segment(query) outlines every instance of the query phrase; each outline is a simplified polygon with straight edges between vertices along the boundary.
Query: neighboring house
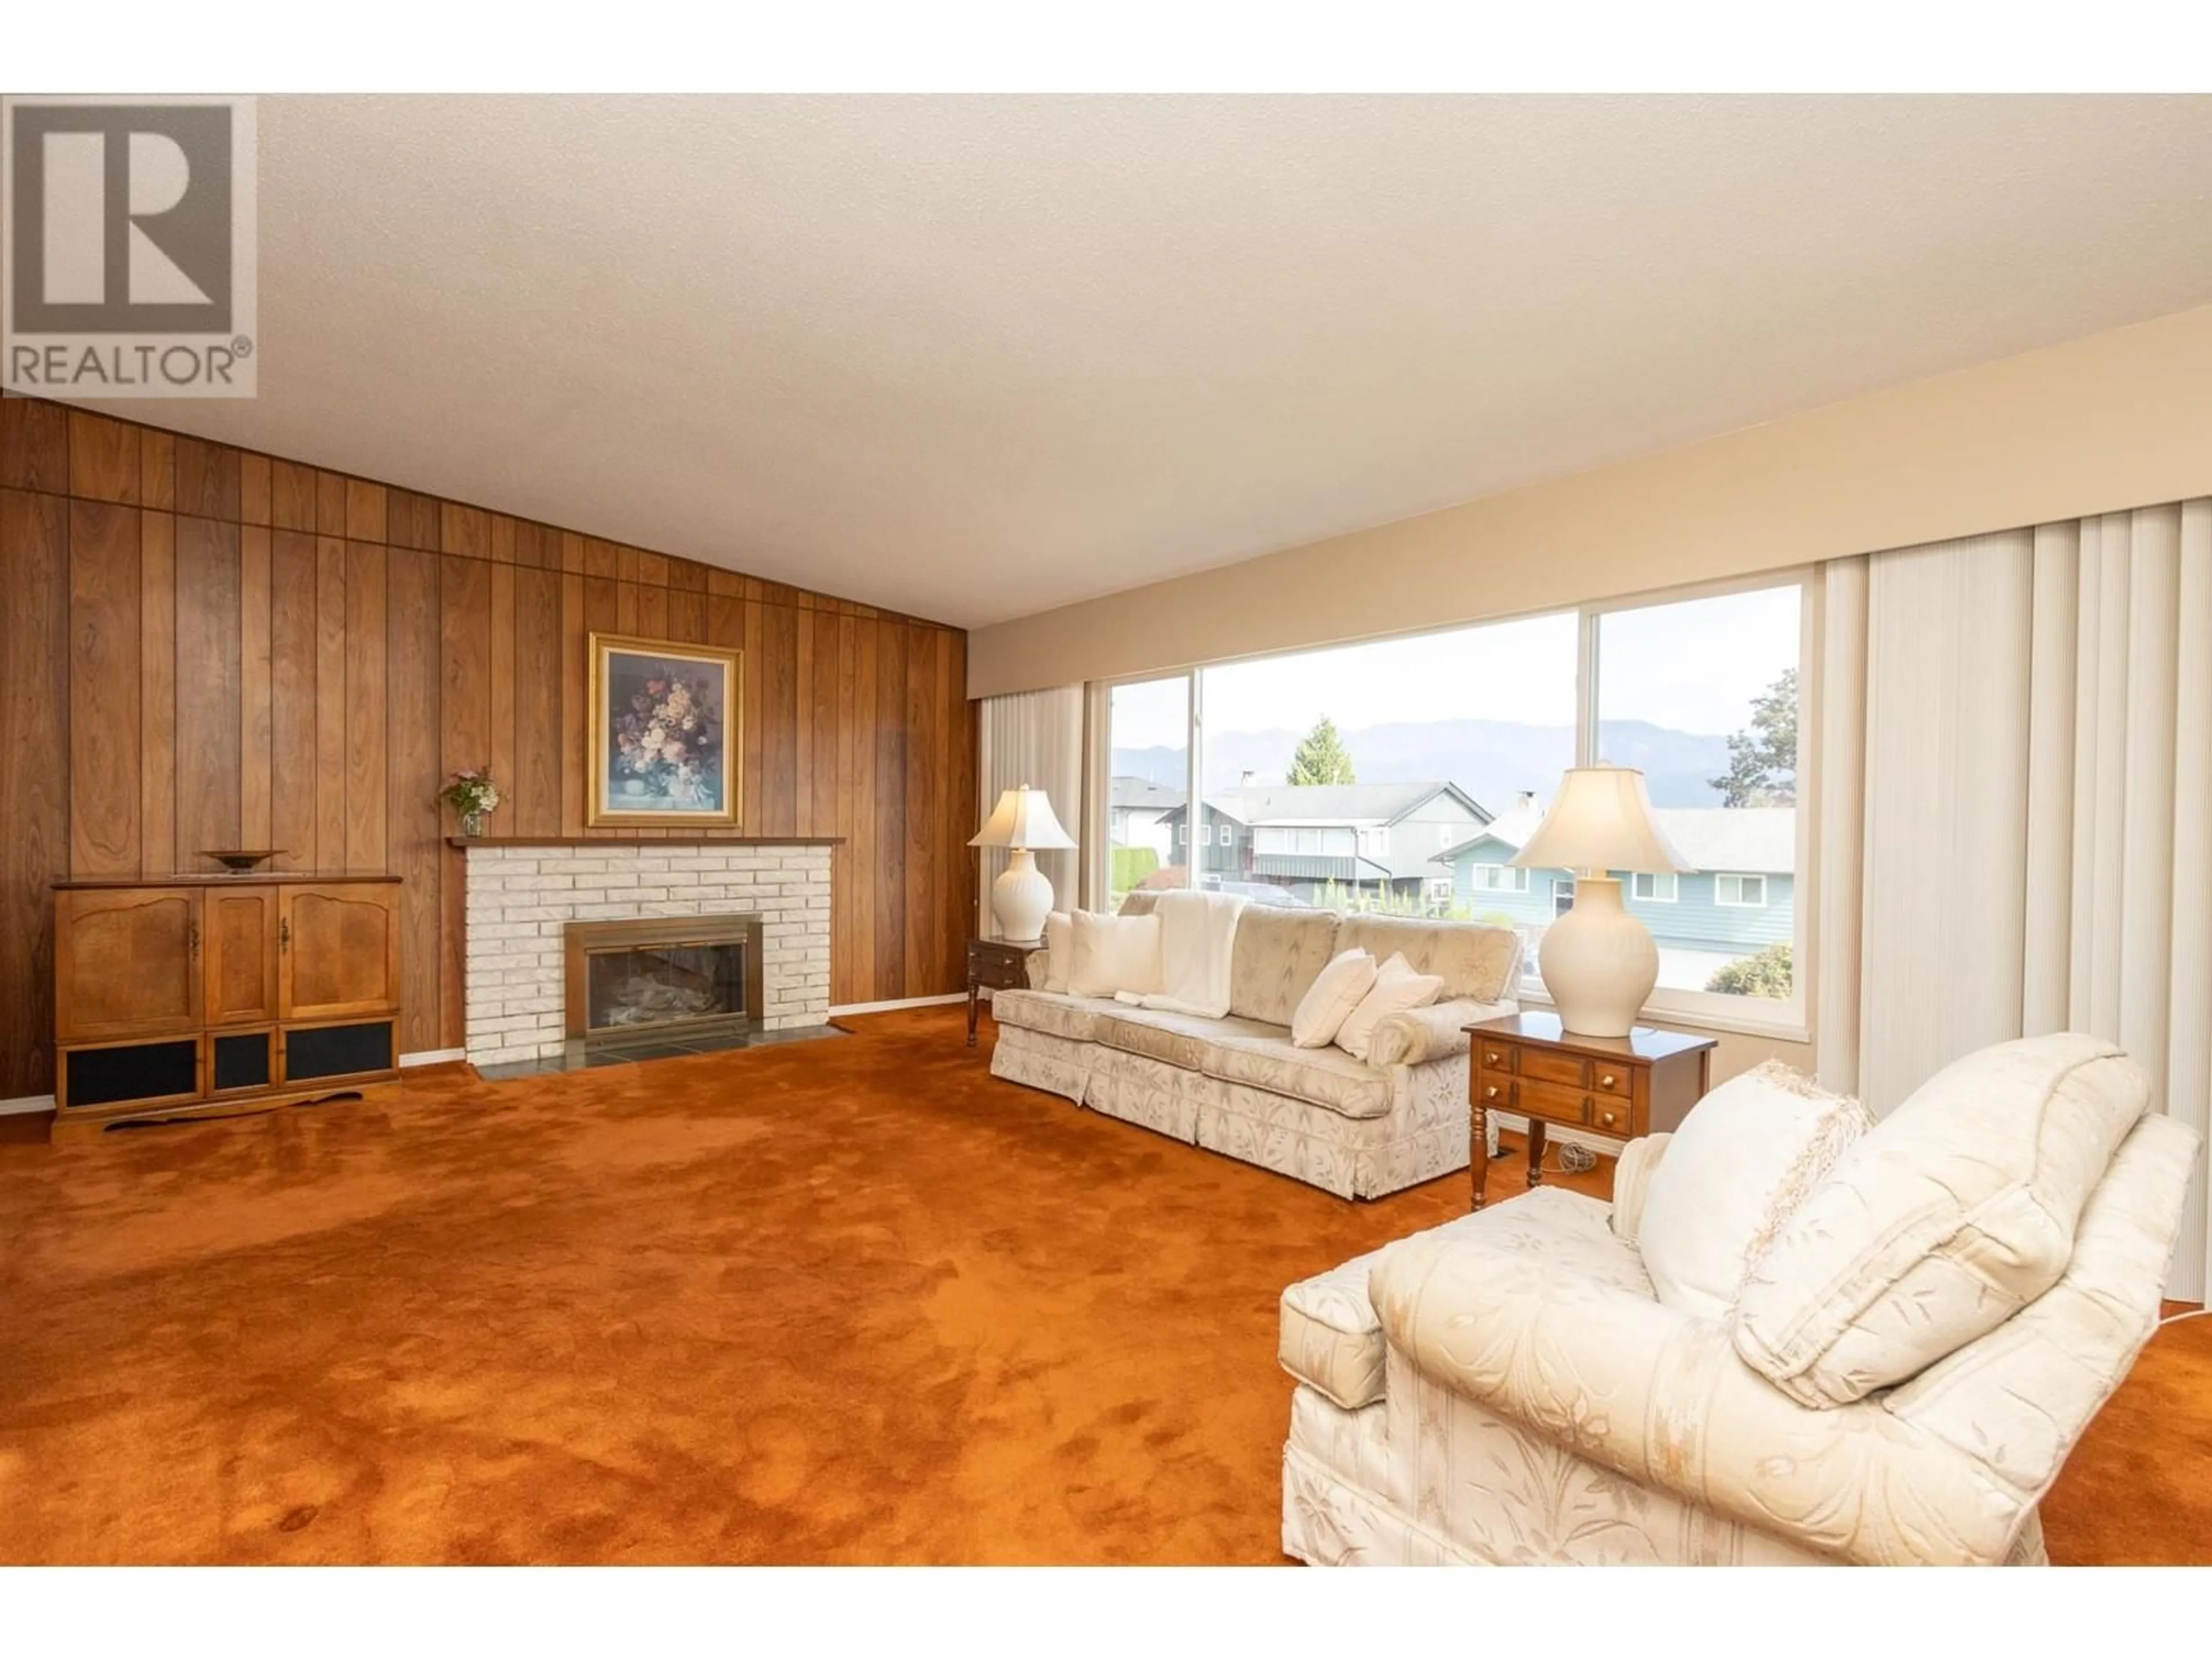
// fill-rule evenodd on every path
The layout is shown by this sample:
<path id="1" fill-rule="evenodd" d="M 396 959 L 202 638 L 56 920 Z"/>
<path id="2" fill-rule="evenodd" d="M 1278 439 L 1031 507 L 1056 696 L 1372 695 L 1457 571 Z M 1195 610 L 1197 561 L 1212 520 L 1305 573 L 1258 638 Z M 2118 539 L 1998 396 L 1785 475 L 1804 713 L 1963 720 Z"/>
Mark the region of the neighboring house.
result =
<path id="1" fill-rule="evenodd" d="M 1335 890 L 1351 896 L 1443 904 L 1452 896 L 1449 878 L 1435 863 L 1438 852 L 1465 841 L 1490 821 L 1490 814 L 1455 785 L 1443 782 L 1261 787 L 1249 782 L 1206 793 L 1198 824 L 1194 854 L 1189 848 L 1187 811 L 1171 810 L 1162 820 L 1175 836 L 1177 861 L 1191 863 L 1206 879 L 1274 885 L 1309 902 Z"/>
<path id="2" fill-rule="evenodd" d="M 1657 808 L 1652 813 L 1656 824 L 1694 871 L 1681 875 L 1619 873 L 1628 908 L 1644 922 L 1662 950 L 1715 954 L 1717 961 L 1732 959 L 1794 937 L 1795 808 Z M 1568 871 L 1511 868 L 1510 860 L 1540 821 L 1540 811 L 1527 797 L 1474 836 L 1437 854 L 1436 861 L 1450 868 L 1454 900 L 1474 917 L 1498 916 L 1540 930 L 1572 902 L 1574 879 Z"/>
<path id="3" fill-rule="evenodd" d="M 1113 847 L 1150 847 L 1158 856 L 1161 866 L 1176 863 L 1172 828 L 1163 822 L 1168 813 L 1183 807 L 1185 792 L 1137 776 L 1116 775 L 1110 780 L 1109 840 Z"/>

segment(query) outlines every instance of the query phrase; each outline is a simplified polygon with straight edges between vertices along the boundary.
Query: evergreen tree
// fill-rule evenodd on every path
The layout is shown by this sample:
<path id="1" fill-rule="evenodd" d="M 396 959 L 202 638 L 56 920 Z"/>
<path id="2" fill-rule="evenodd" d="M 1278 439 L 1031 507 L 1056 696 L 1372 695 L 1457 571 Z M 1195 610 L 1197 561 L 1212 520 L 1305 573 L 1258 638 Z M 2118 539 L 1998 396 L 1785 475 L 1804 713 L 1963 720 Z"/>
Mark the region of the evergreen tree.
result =
<path id="1" fill-rule="evenodd" d="M 1332 720 L 1325 714 L 1297 747 L 1285 781 L 1291 786 L 1352 784 L 1356 781 L 1352 762 Z"/>
<path id="2" fill-rule="evenodd" d="M 1797 754 L 1798 683 L 1796 668 L 1787 669 L 1767 690 L 1754 698 L 1750 726 L 1729 737 L 1729 766 L 1726 775 L 1708 781 L 1723 795 L 1724 805 L 1735 808 L 1795 805 Z"/>

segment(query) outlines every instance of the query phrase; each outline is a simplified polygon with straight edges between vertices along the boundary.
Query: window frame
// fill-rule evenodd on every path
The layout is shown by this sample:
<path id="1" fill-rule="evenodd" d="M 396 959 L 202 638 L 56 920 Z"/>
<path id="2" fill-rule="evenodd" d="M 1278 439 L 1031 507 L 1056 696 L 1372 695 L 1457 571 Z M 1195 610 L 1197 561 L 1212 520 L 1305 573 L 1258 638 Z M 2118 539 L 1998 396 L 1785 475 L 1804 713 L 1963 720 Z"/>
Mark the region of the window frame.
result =
<path id="1" fill-rule="evenodd" d="M 1797 779 L 1791 922 L 1792 996 L 1784 1000 L 1657 986 L 1644 1006 L 1646 1018 L 1796 1042 L 1810 1042 L 1814 957 L 1810 922 L 1818 897 L 1814 891 L 1818 732 L 1821 589 L 1817 567 L 1802 566 L 1739 578 L 1652 591 L 1580 606 L 1583 641 L 1579 702 L 1577 765 L 1595 764 L 1599 755 L 1600 638 L 1602 618 L 1608 615 L 1792 586 L 1799 590 Z"/>
<path id="2" fill-rule="evenodd" d="M 1525 896 L 1530 891 L 1529 870 L 1507 865 L 1477 862 L 1470 865 L 1470 891 Z M 1505 879 L 1495 881 L 1483 879 L 1485 873 L 1497 872 Z"/>
<path id="3" fill-rule="evenodd" d="M 1716 871 L 1712 872 L 1715 883 L 1714 902 L 1717 908 L 1753 909 L 1762 910 L 1770 908 L 1771 901 L 1767 872 L 1759 872 Z M 1739 896 L 1729 900 L 1721 896 L 1723 882 L 1735 882 Z M 1757 883 L 1759 897 L 1754 902 L 1741 896 L 1746 883 Z"/>
<path id="4" fill-rule="evenodd" d="M 1799 743 L 1792 904 L 1793 994 L 1784 1001 L 1661 987 L 1655 989 L 1642 1012 L 1646 1018 L 1796 1042 L 1810 1042 L 1815 965 L 1811 928 L 1817 903 L 1816 842 L 1821 580 L 1816 566 L 1795 566 L 1741 577 L 1614 596 L 1576 605 L 1557 605 L 1234 657 L 1095 682 L 1107 712 L 1088 736 L 1097 776 L 1111 775 L 1110 693 L 1117 687 L 1183 678 L 1188 711 L 1186 816 L 1181 830 L 1184 846 L 1190 844 L 1189 816 L 1200 803 L 1206 726 L 1203 695 L 1205 671 L 1243 663 L 1297 657 L 1350 643 L 1375 643 L 1571 613 L 1577 620 L 1575 765 L 1584 768 L 1597 762 L 1601 626 L 1605 616 L 1784 586 L 1799 589 Z M 1552 1006 L 1532 968 L 1517 991 L 1523 1006 Z M 1094 858 L 1096 891 L 1104 893 L 1108 836 L 1099 836 Z M 1184 860 L 1192 886 L 1202 885 L 1204 860 Z"/>
<path id="5" fill-rule="evenodd" d="M 1680 902 L 1680 876 L 1675 872 L 1637 872 L 1632 873 L 1630 896 L 1634 902 L 1661 904 L 1674 904 Z M 1647 881 L 1652 884 L 1652 891 L 1649 893 L 1638 891 L 1639 885 Z M 1659 884 L 1662 879 L 1667 884 L 1663 896 L 1660 894 Z"/>

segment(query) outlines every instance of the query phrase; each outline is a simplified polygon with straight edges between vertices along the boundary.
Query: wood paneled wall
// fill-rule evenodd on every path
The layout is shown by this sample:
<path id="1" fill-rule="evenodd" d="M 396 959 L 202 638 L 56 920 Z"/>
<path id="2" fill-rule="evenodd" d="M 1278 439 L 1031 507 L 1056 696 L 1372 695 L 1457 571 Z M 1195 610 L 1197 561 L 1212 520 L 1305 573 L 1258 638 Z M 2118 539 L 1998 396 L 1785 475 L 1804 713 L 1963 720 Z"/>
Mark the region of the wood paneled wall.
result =
<path id="1" fill-rule="evenodd" d="M 203 848 L 281 847 L 277 868 L 396 872 L 403 877 L 407 948 L 404 1051 L 459 1047 L 461 1039 L 460 856 L 442 841 L 453 828 L 434 796 L 451 770 L 487 762 L 507 792 L 493 834 L 585 835 L 586 635 L 607 629 L 744 649 L 743 834 L 843 837 L 834 859 L 832 1001 L 882 1000 L 957 990 L 975 903 L 975 721 L 965 696 L 965 634 L 854 604 L 350 477 L 34 400 L 0 401 L 0 1098 L 52 1090 L 52 879 L 206 869 Z"/>

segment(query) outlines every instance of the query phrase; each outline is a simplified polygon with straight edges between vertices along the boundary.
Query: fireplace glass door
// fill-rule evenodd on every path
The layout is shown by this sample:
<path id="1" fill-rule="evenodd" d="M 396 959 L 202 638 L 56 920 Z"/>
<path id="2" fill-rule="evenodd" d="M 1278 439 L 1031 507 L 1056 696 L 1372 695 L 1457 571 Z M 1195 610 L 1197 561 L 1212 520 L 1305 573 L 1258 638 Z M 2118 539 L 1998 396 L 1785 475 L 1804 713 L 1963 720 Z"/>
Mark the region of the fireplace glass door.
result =
<path id="1" fill-rule="evenodd" d="M 586 962 L 587 1024 L 591 1034 L 613 1034 L 745 1013 L 743 944 L 735 940 L 714 943 L 642 946 L 592 951 Z"/>
<path id="2" fill-rule="evenodd" d="M 566 927 L 566 1029 L 570 1040 L 622 1043 L 638 1038 L 665 1039 L 759 1024 L 763 1011 L 761 923 L 757 915 L 639 918 L 633 920 L 568 923 Z"/>

